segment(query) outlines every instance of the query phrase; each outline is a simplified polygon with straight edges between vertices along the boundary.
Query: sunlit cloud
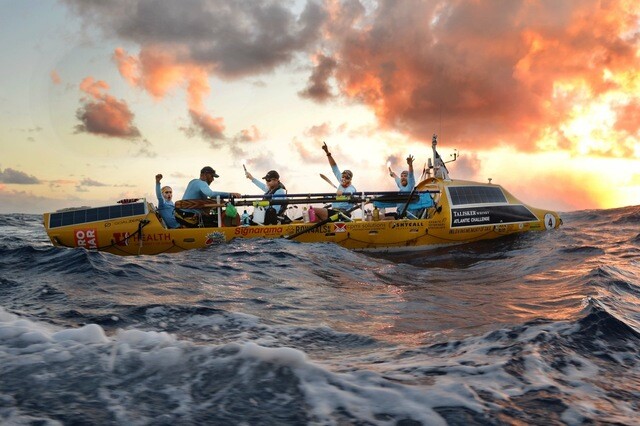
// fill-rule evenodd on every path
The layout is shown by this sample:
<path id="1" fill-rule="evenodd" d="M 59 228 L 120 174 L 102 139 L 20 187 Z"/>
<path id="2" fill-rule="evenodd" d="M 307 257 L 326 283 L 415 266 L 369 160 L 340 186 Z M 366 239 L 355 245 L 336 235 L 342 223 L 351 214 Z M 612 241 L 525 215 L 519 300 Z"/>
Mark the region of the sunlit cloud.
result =
<path id="1" fill-rule="evenodd" d="M 293 149 L 304 161 L 324 162 L 322 150 L 310 144 L 339 133 L 354 140 L 377 139 L 387 145 L 379 150 L 383 166 L 385 158 L 400 169 L 405 154 L 393 152 L 401 147 L 381 134 L 395 132 L 429 148 L 432 133 L 444 135 L 443 142 L 466 153 L 456 163 L 457 177 L 475 179 L 484 174 L 488 161 L 475 152 L 491 152 L 507 164 L 513 156 L 561 152 L 567 155 L 567 162 L 596 158 L 630 161 L 621 166 L 633 173 L 632 161 L 640 158 L 640 2 L 628 0 L 609 2 L 590 0 L 578 2 L 485 1 L 342 1 L 334 0 L 301 2 L 294 8 L 279 2 L 237 2 L 193 0 L 184 3 L 135 1 L 107 3 L 65 0 L 70 9 L 109 38 L 140 49 L 136 55 L 117 48 L 113 57 L 124 80 L 161 102 L 180 90 L 186 92 L 188 125 L 181 129 L 189 136 L 200 136 L 216 149 L 225 143 L 235 159 L 248 156 L 238 142 L 259 140 L 251 128 L 226 128 L 231 121 L 209 111 L 205 101 L 217 94 L 211 90 L 210 78 L 223 81 L 244 79 L 267 87 L 273 73 L 295 69 L 298 87 L 293 88 L 305 102 L 363 107 L 375 116 L 373 124 L 344 124 L 338 127 L 325 123 L 291 136 Z M 606 202 L 583 188 L 588 178 L 573 169 L 574 176 L 563 175 L 563 196 L 578 196 L 575 206 Z M 551 166 L 520 171 L 532 181 L 541 175 L 553 183 Z M 104 94 L 108 89 L 95 82 L 85 92 Z M 83 127 L 95 123 L 87 113 L 98 107 L 82 110 Z M 349 148 L 331 146 L 338 155 Z M 562 197 L 556 201 L 570 207 Z M 87 102 L 100 103 L 94 97 Z"/>
<path id="2" fill-rule="evenodd" d="M 320 138 L 320 139 L 325 138 L 332 134 L 332 129 L 330 123 L 325 122 L 319 125 L 315 125 L 305 130 L 304 135 L 309 137 Z"/>
<path id="3" fill-rule="evenodd" d="M 61 78 L 56 70 L 52 70 L 50 74 L 51 80 L 53 84 L 57 85 L 61 84 L 62 81 Z"/>
<path id="4" fill-rule="evenodd" d="M 187 106 L 192 125 L 184 129 L 187 135 L 191 137 L 197 135 L 211 142 L 216 147 L 216 142 L 226 140 L 224 133 L 225 127 L 223 117 L 214 117 L 205 110 L 204 99 L 210 92 L 210 86 L 208 80 L 208 71 L 199 64 L 187 62 L 181 62 L 175 50 L 165 50 L 157 46 L 147 46 L 142 49 L 138 57 L 128 55 L 121 47 L 115 50 L 114 56 L 121 74 L 127 82 L 146 91 L 155 99 L 160 100 L 173 90 L 183 87 L 187 94 Z"/>
<path id="5" fill-rule="evenodd" d="M 563 141 L 555 144 L 554 149 L 562 148 L 581 155 L 592 154 L 623 157 L 636 150 L 637 143 L 622 132 L 614 132 L 619 106 L 633 104 L 640 94 L 637 82 L 630 81 L 629 74 L 638 75 L 640 64 L 638 53 L 638 4 L 633 2 L 611 2 L 587 1 L 579 3 L 511 2 L 507 5 L 490 1 L 466 2 L 383 1 L 364 18 L 360 9 L 356 15 L 349 9 L 345 14 L 357 16 L 361 25 L 353 25 L 353 20 L 338 21 L 343 11 L 333 11 L 331 15 L 336 19 L 328 37 L 337 63 L 334 74 L 341 95 L 368 106 L 375 112 L 382 127 L 397 129 L 425 141 L 440 127 L 462 147 L 489 148 L 505 144 L 527 151 L 540 149 L 538 142 L 541 135 L 553 136 Z M 348 4 L 332 2 L 332 9 L 350 8 Z M 633 117 L 633 107 L 625 110 Z"/>
<path id="6" fill-rule="evenodd" d="M 86 77 L 80 84 L 80 90 L 89 96 L 82 99 L 83 105 L 76 111 L 76 116 L 82 123 L 75 127 L 77 133 L 88 133 L 108 137 L 115 137 L 129 139 L 134 139 L 140 137 L 140 132 L 133 124 L 134 115 L 130 110 L 126 102 L 122 100 L 118 100 L 114 97 L 103 92 L 109 89 L 108 83 L 100 80 L 98 82 L 91 77 Z"/>
<path id="7" fill-rule="evenodd" d="M 252 142 L 256 142 L 264 139 L 265 137 L 255 125 L 253 125 L 246 129 L 242 129 L 233 139 L 234 142 L 239 143 Z"/>

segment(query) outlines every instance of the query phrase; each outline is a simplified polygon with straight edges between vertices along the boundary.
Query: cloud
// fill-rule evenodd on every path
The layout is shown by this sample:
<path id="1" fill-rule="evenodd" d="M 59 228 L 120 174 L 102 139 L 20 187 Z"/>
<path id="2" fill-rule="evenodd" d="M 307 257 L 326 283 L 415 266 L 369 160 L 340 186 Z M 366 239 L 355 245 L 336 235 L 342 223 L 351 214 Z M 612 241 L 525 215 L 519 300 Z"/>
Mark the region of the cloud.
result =
<path id="1" fill-rule="evenodd" d="M 476 153 L 471 152 L 457 157 L 456 161 L 446 165 L 449 171 L 455 174 L 456 178 L 470 180 L 478 180 L 478 177 L 482 169 L 482 162 Z M 445 162 L 451 159 L 444 158 Z"/>
<path id="2" fill-rule="evenodd" d="M 114 59 L 122 76 L 132 85 L 142 88 L 157 99 L 162 99 L 170 90 L 186 86 L 188 94 L 188 110 L 192 125 L 184 129 L 189 136 L 199 135 L 215 146 L 225 139 L 223 117 L 215 117 L 205 110 L 202 99 L 209 94 L 208 75 L 216 75 L 225 79 L 231 79 L 271 72 L 278 66 L 291 62 L 298 52 L 303 51 L 317 40 L 326 15 L 322 7 L 314 1 L 308 2 L 298 16 L 280 2 L 230 2 L 223 0 L 189 0 L 183 3 L 168 1 L 113 1 L 108 5 L 98 2 L 92 3 L 76 0 L 66 0 L 68 7 L 84 19 L 85 25 L 102 29 L 104 33 L 124 41 L 136 43 L 142 47 L 138 56 L 129 55 L 121 47 L 115 50 Z M 77 115 L 85 121 L 87 115 L 84 110 Z M 81 129 L 89 128 L 86 123 Z"/>
<path id="3" fill-rule="evenodd" d="M 260 131 L 254 124 L 247 129 L 242 129 L 235 137 L 234 135 L 233 141 L 237 143 L 251 142 L 255 142 L 264 139 L 264 135 Z"/>
<path id="4" fill-rule="evenodd" d="M 308 85 L 303 91 L 299 92 L 300 96 L 313 99 L 319 102 L 324 102 L 335 97 L 331 90 L 328 81 L 332 75 L 337 66 L 337 63 L 335 59 L 319 54 L 316 58 L 316 65 L 311 76 L 309 78 Z"/>
<path id="5" fill-rule="evenodd" d="M 70 9 L 82 18 L 87 27 L 100 29 L 106 35 L 140 47 L 140 54 L 134 57 L 119 49 L 114 55 L 123 78 L 160 99 L 178 87 L 188 89 L 192 131 L 215 141 L 225 140 L 223 119 L 203 109 L 202 99 L 211 91 L 205 81 L 211 76 L 226 79 L 263 77 L 285 66 L 310 68 L 307 84 L 298 91 L 301 96 L 314 101 L 363 104 L 375 113 L 380 129 L 393 130 L 428 143 L 433 132 L 443 133 L 460 148 L 485 149 L 508 145 L 522 151 L 563 150 L 576 155 L 639 156 L 637 107 L 640 97 L 640 37 L 639 32 L 640 2 L 587 0 L 581 2 L 460 0 L 350 1 L 308 1 L 300 8 L 276 1 L 230 2 L 223 0 L 153 1 L 144 0 L 100 2 L 65 0 Z"/>
<path id="6" fill-rule="evenodd" d="M 214 117 L 205 110 L 204 99 L 210 92 L 207 69 L 199 64 L 188 62 L 180 62 L 177 52 L 167 51 L 157 46 L 147 46 L 142 49 L 138 57 L 130 56 L 121 48 L 115 49 L 114 58 L 121 74 L 130 84 L 146 91 L 156 99 L 160 100 L 173 90 L 181 87 L 186 90 L 188 111 L 192 126 L 183 129 L 189 137 L 198 135 L 210 142 L 213 147 L 217 146 L 217 142 L 226 140 L 224 120 L 222 117 Z"/>
<path id="7" fill-rule="evenodd" d="M 277 66 L 289 63 L 297 52 L 303 51 L 318 39 L 326 14 L 321 5 L 314 1 L 307 2 L 303 10 L 298 15 L 288 7 L 289 3 L 270 1 L 246 2 L 230 2 L 226 0 L 188 0 L 181 2 L 165 0 L 151 2 L 144 0 L 118 0 L 105 3 L 80 0 L 66 0 L 65 2 L 72 11 L 83 18 L 86 26 L 100 29 L 108 36 L 143 46 L 161 46 L 163 50 L 179 55 L 180 63 L 196 63 L 213 70 L 218 75 L 225 78 L 235 78 L 273 71 Z"/>
<path id="8" fill-rule="evenodd" d="M 145 139 L 146 140 L 143 140 L 141 145 L 137 153 L 133 154 L 137 157 L 155 158 L 157 157 L 157 153 L 151 149 L 151 143 Z"/>
<path id="9" fill-rule="evenodd" d="M 50 74 L 51 79 L 53 83 L 57 85 L 61 84 L 62 81 L 57 71 L 56 70 L 52 70 Z"/>
<path id="10" fill-rule="evenodd" d="M 0 170 L 0 182 L 8 184 L 38 184 L 42 182 L 34 176 L 25 173 L 11 168 L 7 168 L 3 170 L 5 171 Z"/>
<path id="11" fill-rule="evenodd" d="M 128 139 L 135 139 L 140 137 L 140 132 L 133 124 L 134 115 L 129 109 L 128 104 L 124 101 L 120 101 L 110 95 L 102 93 L 110 88 L 105 81 L 96 81 L 91 77 L 87 77 L 80 84 L 80 89 L 89 96 L 82 99 L 83 105 L 76 111 L 76 116 L 82 123 L 75 127 L 77 133 L 88 133 L 108 137 L 116 137 Z"/>
<path id="12" fill-rule="evenodd" d="M 314 147 L 306 141 L 299 140 L 298 138 L 294 138 L 292 144 L 295 150 L 301 158 L 303 163 L 309 163 L 320 162 L 324 156 L 324 152 Z"/>
<path id="13" fill-rule="evenodd" d="M 640 41 L 637 25 L 640 6 L 633 2 L 602 2 L 593 0 L 575 3 L 513 1 L 509 2 L 475 1 L 426 2 L 428 1 L 381 1 L 374 10 L 352 12 L 350 3 L 333 3 L 332 24 L 328 39 L 336 65 L 333 75 L 342 96 L 368 106 L 375 112 L 381 126 L 402 131 L 418 139 L 427 140 L 434 131 L 443 127 L 450 137 L 475 148 L 490 147 L 505 143 L 523 150 L 535 150 L 541 137 L 551 134 L 565 143 L 564 149 L 579 151 L 586 143 L 583 135 L 561 131 L 554 134 L 549 130 L 574 127 L 574 120 L 584 115 L 575 105 L 614 105 L 620 98 L 637 99 L 640 95 L 639 79 L 628 77 L 640 71 L 640 59 L 636 54 Z M 592 131 L 587 136 L 611 145 L 624 144 L 625 135 L 612 132 L 610 124 L 603 132 Z M 602 155 L 625 156 L 625 150 L 601 150 Z M 353 19 L 335 18 L 352 15 Z"/>
<path id="14" fill-rule="evenodd" d="M 100 187 L 110 186 L 106 184 L 96 181 L 90 178 L 85 178 L 78 184 L 81 186 Z"/>
<path id="15" fill-rule="evenodd" d="M 187 128 L 183 128 L 188 137 L 192 137 L 199 134 L 203 139 L 208 139 L 212 147 L 217 147 L 218 143 L 217 142 L 226 140 L 224 133 L 225 126 L 223 118 L 219 117 L 215 118 L 206 113 L 193 110 L 189 110 L 189 114 L 192 120 L 193 125 Z"/>
<path id="16" fill-rule="evenodd" d="M 305 136 L 312 137 L 318 139 L 325 138 L 332 134 L 331 124 L 327 122 L 323 122 L 323 123 L 319 125 L 315 125 L 309 128 L 304 132 Z"/>

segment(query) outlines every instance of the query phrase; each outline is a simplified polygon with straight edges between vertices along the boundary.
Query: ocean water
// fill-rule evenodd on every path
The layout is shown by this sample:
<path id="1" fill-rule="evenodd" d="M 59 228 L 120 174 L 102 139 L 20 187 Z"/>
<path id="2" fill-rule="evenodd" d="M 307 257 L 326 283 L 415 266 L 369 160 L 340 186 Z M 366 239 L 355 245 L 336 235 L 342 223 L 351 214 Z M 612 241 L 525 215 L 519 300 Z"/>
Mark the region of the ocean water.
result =
<path id="1" fill-rule="evenodd" d="M 305 244 L 280 240 L 248 240 L 171 255 L 128 257 L 50 246 L 39 215 L 0 215 L 0 423 L 14 425 L 383 425 L 640 424 L 640 206 L 616 209 L 563 213 L 564 226 L 557 230 L 412 254 L 373 256 L 323 244 Z"/>

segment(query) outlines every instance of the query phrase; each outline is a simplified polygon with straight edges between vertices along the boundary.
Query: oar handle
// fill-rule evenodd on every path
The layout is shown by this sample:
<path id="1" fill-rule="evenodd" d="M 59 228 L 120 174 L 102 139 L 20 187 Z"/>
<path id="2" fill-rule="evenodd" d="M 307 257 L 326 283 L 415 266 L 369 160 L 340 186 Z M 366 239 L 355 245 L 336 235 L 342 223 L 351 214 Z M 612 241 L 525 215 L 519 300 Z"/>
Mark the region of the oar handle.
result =
<path id="1" fill-rule="evenodd" d="M 213 200 L 191 199 L 186 200 L 179 200 L 175 202 L 175 207 L 181 209 L 197 209 L 214 208 L 223 207 L 227 204 L 223 203 L 217 203 Z"/>

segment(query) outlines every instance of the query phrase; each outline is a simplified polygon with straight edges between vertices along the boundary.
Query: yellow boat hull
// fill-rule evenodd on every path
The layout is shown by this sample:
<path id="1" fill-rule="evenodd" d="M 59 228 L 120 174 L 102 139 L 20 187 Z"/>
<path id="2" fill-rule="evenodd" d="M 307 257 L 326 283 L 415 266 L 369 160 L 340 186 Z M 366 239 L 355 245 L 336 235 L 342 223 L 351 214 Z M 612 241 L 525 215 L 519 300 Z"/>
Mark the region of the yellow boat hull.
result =
<path id="1" fill-rule="evenodd" d="M 437 189 L 441 191 L 437 199 L 437 208 L 428 209 L 426 218 L 413 220 L 408 219 L 372 221 L 330 222 L 297 236 L 292 240 L 307 243 L 331 243 L 353 250 L 383 252 L 412 251 L 497 238 L 512 234 L 534 231 L 542 231 L 559 227 L 562 222 L 557 212 L 534 208 L 524 205 L 499 186 L 462 181 L 444 181 L 437 179 L 430 179 L 419 184 L 418 190 Z M 55 246 L 70 247 L 79 247 L 122 255 L 173 253 L 229 242 L 235 239 L 264 238 L 281 238 L 291 236 L 313 227 L 313 223 L 295 222 L 285 225 L 166 229 L 163 225 L 152 204 L 143 201 L 136 206 L 131 215 L 107 219 L 93 218 L 95 212 L 86 210 L 85 217 L 74 217 L 82 214 L 80 210 L 72 210 L 64 217 L 65 213 L 44 213 L 44 224 L 51 241 Z M 505 196 L 499 203 L 462 204 L 459 198 L 460 188 L 453 191 L 449 187 L 470 188 L 490 187 L 493 193 L 497 187 Z"/>

